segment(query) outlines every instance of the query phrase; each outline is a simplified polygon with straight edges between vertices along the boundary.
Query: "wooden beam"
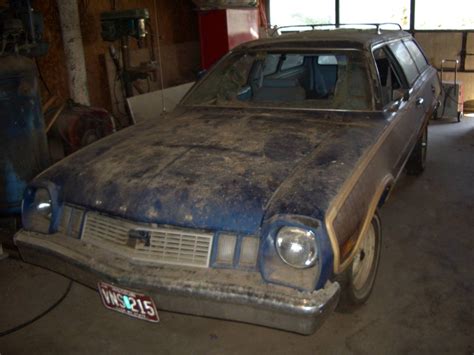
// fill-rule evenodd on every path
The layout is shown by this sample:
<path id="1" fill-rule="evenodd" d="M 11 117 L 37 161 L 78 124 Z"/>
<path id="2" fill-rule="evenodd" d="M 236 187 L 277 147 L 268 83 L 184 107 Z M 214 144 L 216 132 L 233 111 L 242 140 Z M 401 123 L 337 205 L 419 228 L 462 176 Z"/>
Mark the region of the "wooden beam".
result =
<path id="1" fill-rule="evenodd" d="M 467 40 L 468 34 L 465 30 L 462 34 L 462 47 L 460 53 L 460 71 L 463 72 L 466 70 L 466 66 L 467 46 Z"/>

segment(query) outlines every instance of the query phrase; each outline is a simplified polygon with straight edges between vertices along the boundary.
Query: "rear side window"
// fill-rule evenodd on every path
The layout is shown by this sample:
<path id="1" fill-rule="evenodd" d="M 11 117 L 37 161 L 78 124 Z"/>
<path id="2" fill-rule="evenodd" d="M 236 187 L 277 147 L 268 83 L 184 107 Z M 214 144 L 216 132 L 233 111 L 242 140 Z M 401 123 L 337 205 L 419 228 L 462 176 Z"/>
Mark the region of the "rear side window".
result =
<path id="1" fill-rule="evenodd" d="M 410 54 L 404 44 L 400 41 L 389 44 L 389 48 L 397 60 L 400 65 L 407 80 L 410 86 L 414 83 L 419 74 L 417 67 Z"/>
<path id="2" fill-rule="evenodd" d="M 405 41 L 405 44 L 413 58 L 420 73 L 424 71 L 428 65 L 426 59 L 416 43 L 414 41 L 410 40 L 409 41 Z"/>

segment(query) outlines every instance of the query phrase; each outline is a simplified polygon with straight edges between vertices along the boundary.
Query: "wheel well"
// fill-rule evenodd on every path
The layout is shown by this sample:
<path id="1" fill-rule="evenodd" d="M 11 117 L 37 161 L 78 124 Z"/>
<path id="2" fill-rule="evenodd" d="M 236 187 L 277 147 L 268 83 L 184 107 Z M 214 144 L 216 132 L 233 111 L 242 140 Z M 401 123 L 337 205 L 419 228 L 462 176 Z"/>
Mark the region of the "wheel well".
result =
<path id="1" fill-rule="evenodd" d="M 351 243 L 350 249 L 351 251 L 348 256 L 341 261 L 341 246 L 335 240 L 331 239 L 334 255 L 334 274 L 338 274 L 344 271 L 349 264 L 357 247 L 357 245 L 360 241 L 360 238 L 370 222 L 371 222 L 373 216 L 382 205 L 387 201 L 390 196 L 395 180 L 391 174 L 387 174 L 380 182 L 369 204 L 367 213 L 361 222 L 362 222 L 360 230 L 353 239 L 354 243 Z M 326 221 L 327 229 L 333 232 L 331 229 L 332 225 Z"/>

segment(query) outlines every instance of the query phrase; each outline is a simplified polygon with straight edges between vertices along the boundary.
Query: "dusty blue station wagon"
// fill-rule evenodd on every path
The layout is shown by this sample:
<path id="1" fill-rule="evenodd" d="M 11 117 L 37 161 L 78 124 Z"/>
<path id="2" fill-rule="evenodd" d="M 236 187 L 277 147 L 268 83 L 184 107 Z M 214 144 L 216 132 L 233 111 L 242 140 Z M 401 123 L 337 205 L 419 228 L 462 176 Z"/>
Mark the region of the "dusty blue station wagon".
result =
<path id="1" fill-rule="evenodd" d="M 373 29 L 310 30 L 247 43 L 233 50 L 192 88 L 174 112 L 127 128 L 80 151 L 42 173 L 27 188 L 23 203 L 23 228 L 14 238 L 24 260 L 51 269 L 98 290 L 106 307 L 156 323 L 162 310 L 247 322 L 310 335 L 336 306 L 350 311 L 367 300 L 374 285 L 381 249 L 381 226 L 377 211 L 383 205 L 404 168 L 411 174 L 422 173 L 426 157 L 428 121 L 436 106 L 441 87 L 435 69 L 430 66 L 415 40 L 408 33 L 375 25 Z"/>

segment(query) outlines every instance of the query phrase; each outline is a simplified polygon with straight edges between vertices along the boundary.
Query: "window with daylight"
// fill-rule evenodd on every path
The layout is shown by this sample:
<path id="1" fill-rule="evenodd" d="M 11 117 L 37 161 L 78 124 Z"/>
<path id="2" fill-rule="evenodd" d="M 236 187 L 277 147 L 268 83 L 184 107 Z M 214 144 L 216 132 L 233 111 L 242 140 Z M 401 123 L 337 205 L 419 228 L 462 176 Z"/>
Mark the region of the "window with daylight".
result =
<path id="1" fill-rule="evenodd" d="M 270 21 L 273 26 L 286 26 L 312 24 L 335 24 L 335 0 L 293 0 L 289 2 L 286 0 L 271 0 L 270 7 Z"/>
<path id="2" fill-rule="evenodd" d="M 443 5 L 439 4 L 435 5 L 432 0 L 416 0 L 415 7 L 415 29 L 427 30 L 468 29 L 474 29 L 473 0 L 451 0 Z"/>
<path id="3" fill-rule="evenodd" d="M 340 23 L 384 23 L 388 22 L 400 24 L 404 29 L 409 29 L 410 15 L 410 0 L 400 0 L 396 1 L 390 0 L 360 0 L 356 1 L 352 0 L 340 0 Z"/>

